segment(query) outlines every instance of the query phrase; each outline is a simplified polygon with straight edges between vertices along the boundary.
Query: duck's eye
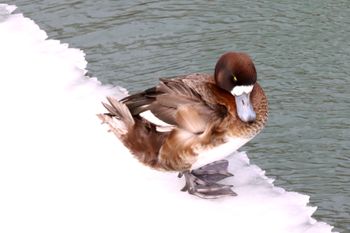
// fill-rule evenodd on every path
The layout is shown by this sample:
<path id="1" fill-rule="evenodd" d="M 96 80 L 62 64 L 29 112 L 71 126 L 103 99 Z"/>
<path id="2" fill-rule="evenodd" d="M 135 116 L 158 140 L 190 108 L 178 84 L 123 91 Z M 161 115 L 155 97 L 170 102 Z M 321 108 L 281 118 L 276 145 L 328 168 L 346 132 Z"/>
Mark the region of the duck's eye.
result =
<path id="1" fill-rule="evenodd" d="M 235 75 L 233 74 L 232 73 L 232 78 L 234 82 L 237 82 L 237 79 Z"/>

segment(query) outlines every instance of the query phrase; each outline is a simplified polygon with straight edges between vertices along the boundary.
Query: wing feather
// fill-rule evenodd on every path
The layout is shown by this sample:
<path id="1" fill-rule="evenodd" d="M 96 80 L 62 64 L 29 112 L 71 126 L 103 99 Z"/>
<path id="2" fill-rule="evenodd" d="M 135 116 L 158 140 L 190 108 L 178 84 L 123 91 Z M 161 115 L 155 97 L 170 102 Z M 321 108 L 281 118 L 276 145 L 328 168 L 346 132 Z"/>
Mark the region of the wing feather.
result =
<path id="1" fill-rule="evenodd" d="M 196 134 L 203 132 L 207 128 L 207 123 L 225 117 L 227 112 L 225 106 L 215 103 L 215 101 L 208 101 L 208 97 L 214 94 L 207 88 L 213 86 L 210 76 L 195 75 L 192 79 L 187 76 L 182 76 L 177 78 L 167 79 L 160 79 L 160 83 L 156 87 L 148 89 L 146 91 L 129 96 L 123 99 L 122 102 L 126 104 L 133 116 L 145 111 L 149 110 L 159 119 L 169 124 Z"/>

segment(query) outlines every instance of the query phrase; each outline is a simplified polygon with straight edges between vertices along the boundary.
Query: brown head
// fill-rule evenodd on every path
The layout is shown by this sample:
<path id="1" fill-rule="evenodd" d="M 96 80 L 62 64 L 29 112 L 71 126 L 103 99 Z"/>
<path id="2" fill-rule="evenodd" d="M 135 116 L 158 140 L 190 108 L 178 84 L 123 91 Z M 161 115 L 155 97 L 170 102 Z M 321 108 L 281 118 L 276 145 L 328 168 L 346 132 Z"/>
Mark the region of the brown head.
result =
<path id="1" fill-rule="evenodd" d="M 234 52 L 228 52 L 221 56 L 218 61 L 215 68 L 214 78 L 217 86 L 225 90 L 230 92 L 235 98 L 236 102 L 237 114 L 242 121 L 247 122 L 253 122 L 256 118 L 256 114 L 250 102 L 250 94 L 254 86 L 257 81 L 257 76 L 255 67 L 252 60 L 248 55 L 244 53 Z"/>

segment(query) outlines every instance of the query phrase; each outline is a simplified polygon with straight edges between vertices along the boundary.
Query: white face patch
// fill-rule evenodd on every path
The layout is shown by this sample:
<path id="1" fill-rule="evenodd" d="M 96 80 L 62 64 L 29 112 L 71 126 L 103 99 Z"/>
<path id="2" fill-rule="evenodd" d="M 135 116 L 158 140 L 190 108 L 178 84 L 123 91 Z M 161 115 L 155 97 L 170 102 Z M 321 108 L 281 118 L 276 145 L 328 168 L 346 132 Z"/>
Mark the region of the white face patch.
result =
<path id="1" fill-rule="evenodd" d="M 251 92 L 254 86 L 255 85 L 245 85 L 241 86 L 237 86 L 232 89 L 231 94 L 235 96 L 239 96 L 243 94 L 243 93 L 248 94 Z"/>

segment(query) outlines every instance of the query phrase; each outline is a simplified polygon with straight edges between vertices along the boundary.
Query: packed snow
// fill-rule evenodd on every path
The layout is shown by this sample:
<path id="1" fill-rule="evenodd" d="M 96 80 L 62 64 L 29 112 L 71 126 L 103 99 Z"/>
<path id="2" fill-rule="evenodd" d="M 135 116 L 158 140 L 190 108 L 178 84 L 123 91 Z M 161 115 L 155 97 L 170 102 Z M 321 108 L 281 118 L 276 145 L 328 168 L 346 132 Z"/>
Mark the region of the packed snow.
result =
<path id="1" fill-rule="evenodd" d="M 107 132 L 107 125 L 101 125 L 95 114 L 105 112 L 101 103 L 107 96 L 112 95 L 121 98 L 125 93 L 125 89 L 102 84 L 98 79 L 86 76 L 86 62 L 83 50 L 70 48 L 67 44 L 47 38 L 47 34 L 43 31 L 31 20 L 18 13 L 13 13 L 16 7 L 3 4 L 0 8 L 0 103 L 1 109 L 0 134 L 0 233 L 17 232 L 147 232 L 236 232 L 245 233 L 261 232 L 276 233 L 332 233 L 332 227 L 311 217 L 317 208 L 308 206 L 309 197 L 295 192 L 289 192 L 273 185 L 273 180 L 266 177 L 263 170 L 250 163 L 245 152 L 235 152 L 230 159 L 230 171 L 235 175 L 226 182 L 232 183 L 238 196 L 212 200 L 201 199 L 180 191 L 184 184 L 184 180 L 177 178 L 177 173 L 166 173 L 152 170 L 139 163 L 118 140 L 113 134 Z"/>

